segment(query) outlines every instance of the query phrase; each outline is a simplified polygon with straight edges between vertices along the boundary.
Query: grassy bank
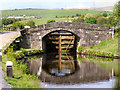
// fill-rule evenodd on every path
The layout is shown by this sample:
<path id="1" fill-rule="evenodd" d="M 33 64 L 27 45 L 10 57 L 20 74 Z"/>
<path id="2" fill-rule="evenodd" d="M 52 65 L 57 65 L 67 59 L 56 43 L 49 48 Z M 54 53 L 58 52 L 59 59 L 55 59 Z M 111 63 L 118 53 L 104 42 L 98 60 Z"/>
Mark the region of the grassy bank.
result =
<path id="1" fill-rule="evenodd" d="M 90 48 L 90 50 L 93 50 L 105 52 L 111 52 L 115 54 L 118 54 L 118 37 L 114 38 L 116 39 L 106 40 L 108 41 L 103 41 L 97 45 Z"/>
<path id="2" fill-rule="evenodd" d="M 38 76 L 32 75 L 30 75 L 28 70 L 27 67 L 27 62 L 22 62 L 18 64 L 18 60 L 17 62 L 16 57 L 15 51 L 14 53 L 12 49 L 8 49 L 8 53 L 7 54 L 3 54 L 2 59 L 2 63 L 3 71 L 6 72 L 6 64 L 7 61 L 12 61 L 13 63 L 13 78 L 8 78 L 6 77 L 6 73 L 5 74 L 5 80 L 10 84 L 14 87 L 12 88 L 40 88 L 40 80 L 38 80 Z"/>
<path id="3" fill-rule="evenodd" d="M 78 52 L 83 53 L 84 53 L 91 55 L 98 56 L 102 56 L 106 57 L 104 56 L 109 57 L 115 57 L 113 56 L 118 55 L 118 37 L 114 38 L 116 39 L 112 39 L 104 41 L 103 41 L 100 43 L 96 45 L 91 47 L 92 48 L 87 48 L 79 46 L 78 48 Z"/>

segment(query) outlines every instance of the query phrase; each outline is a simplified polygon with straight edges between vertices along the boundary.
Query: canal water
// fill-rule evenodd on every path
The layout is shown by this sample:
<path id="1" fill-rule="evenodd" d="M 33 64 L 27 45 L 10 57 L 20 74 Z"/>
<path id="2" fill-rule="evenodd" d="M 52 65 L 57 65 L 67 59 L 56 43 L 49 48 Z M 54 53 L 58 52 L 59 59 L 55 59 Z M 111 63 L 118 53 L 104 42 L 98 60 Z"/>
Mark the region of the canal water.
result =
<path id="1" fill-rule="evenodd" d="M 40 80 L 42 81 L 41 86 L 41 87 L 46 88 L 110 88 L 114 87 L 116 81 L 115 78 L 114 73 L 114 69 L 112 69 L 112 65 L 110 69 L 107 67 L 109 63 L 117 63 L 117 61 L 115 61 L 112 59 L 101 58 L 95 57 L 85 56 L 77 55 L 69 53 L 63 53 L 59 54 L 53 53 L 51 54 L 38 55 L 27 57 L 27 63 L 30 74 L 38 75 Z M 26 60 L 26 57 L 25 58 Z"/>

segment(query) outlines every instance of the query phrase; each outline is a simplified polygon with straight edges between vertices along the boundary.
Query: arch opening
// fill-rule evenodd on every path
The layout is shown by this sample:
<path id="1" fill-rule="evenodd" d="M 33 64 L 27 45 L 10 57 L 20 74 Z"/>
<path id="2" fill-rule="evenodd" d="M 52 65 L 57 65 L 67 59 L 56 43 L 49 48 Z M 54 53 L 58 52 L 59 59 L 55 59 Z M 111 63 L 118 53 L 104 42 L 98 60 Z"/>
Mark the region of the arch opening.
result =
<path id="1" fill-rule="evenodd" d="M 42 38 L 42 50 L 47 53 L 56 53 L 60 51 L 60 52 L 75 53 L 76 53 L 77 49 L 78 42 L 80 38 L 78 37 L 80 36 L 78 36 L 72 32 L 65 30 L 55 30 L 57 31 L 53 31 L 49 33 Z"/>

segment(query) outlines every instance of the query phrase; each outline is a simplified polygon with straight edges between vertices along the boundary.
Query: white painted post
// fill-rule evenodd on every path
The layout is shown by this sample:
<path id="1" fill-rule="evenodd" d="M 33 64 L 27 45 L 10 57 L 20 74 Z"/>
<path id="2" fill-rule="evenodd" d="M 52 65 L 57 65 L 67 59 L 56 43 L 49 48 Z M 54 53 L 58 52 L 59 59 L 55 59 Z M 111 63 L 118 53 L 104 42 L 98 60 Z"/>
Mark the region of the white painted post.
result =
<path id="1" fill-rule="evenodd" d="M 12 61 L 7 61 L 6 63 L 6 67 L 7 71 L 6 69 L 7 75 L 7 77 L 12 77 L 12 73 L 13 73 L 12 69 L 13 63 Z"/>
<path id="2" fill-rule="evenodd" d="M 24 26 L 25 29 L 30 28 L 30 26 Z"/>
<path id="3" fill-rule="evenodd" d="M 112 27 L 112 37 L 114 40 L 114 27 Z"/>

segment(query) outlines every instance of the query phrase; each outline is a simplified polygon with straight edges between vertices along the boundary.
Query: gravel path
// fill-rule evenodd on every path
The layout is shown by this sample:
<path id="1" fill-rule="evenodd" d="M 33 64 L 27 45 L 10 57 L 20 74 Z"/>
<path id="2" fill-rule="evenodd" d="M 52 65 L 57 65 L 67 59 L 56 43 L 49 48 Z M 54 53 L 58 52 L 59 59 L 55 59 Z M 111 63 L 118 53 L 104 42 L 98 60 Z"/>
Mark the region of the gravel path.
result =
<path id="1" fill-rule="evenodd" d="M 20 35 L 20 33 L 18 32 L 10 32 L 6 33 L 0 33 L 0 62 L 2 62 L 2 55 L 1 57 L 2 53 L 2 49 L 5 45 L 7 48 L 6 44 L 7 45 L 9 46 L 9 45 L 14 39 Z M 2 66 L 0 66 L 0 90 L 3 88 L 12 88 L 12 86 L 5 81 L 4 78 L 4 72 L 2 70 Z"/>

